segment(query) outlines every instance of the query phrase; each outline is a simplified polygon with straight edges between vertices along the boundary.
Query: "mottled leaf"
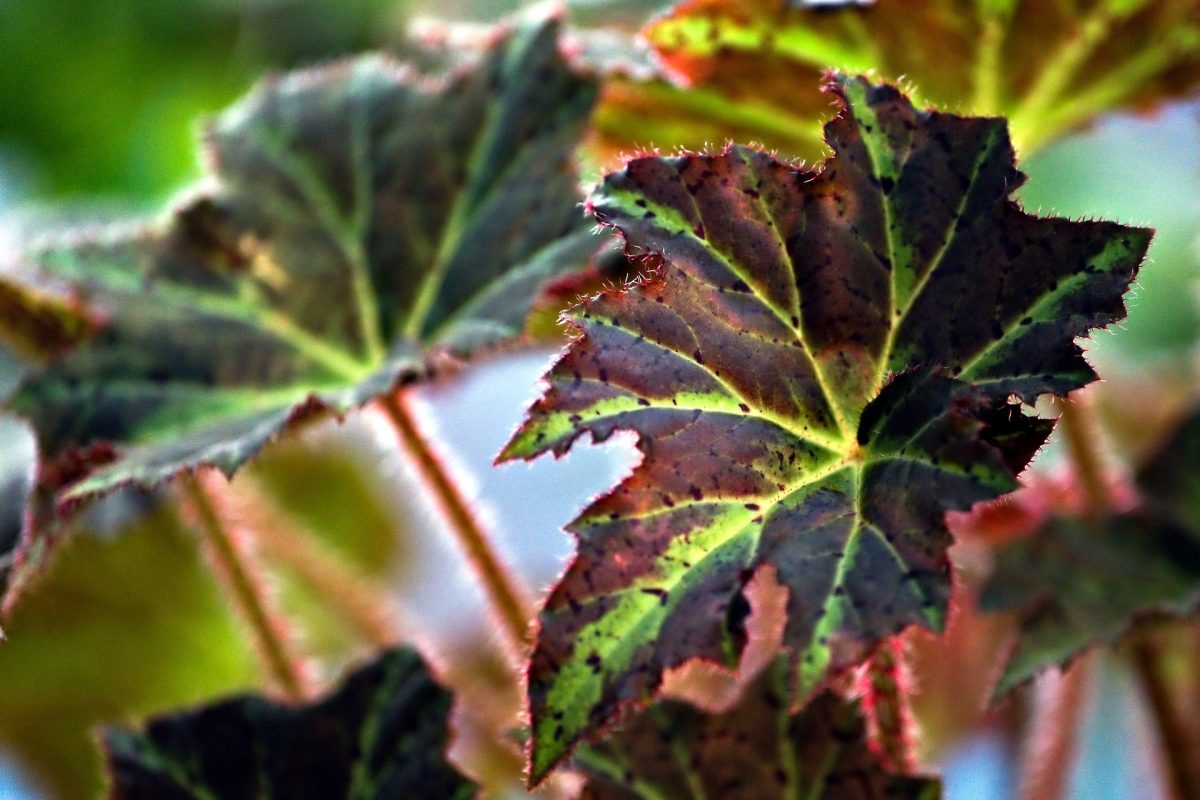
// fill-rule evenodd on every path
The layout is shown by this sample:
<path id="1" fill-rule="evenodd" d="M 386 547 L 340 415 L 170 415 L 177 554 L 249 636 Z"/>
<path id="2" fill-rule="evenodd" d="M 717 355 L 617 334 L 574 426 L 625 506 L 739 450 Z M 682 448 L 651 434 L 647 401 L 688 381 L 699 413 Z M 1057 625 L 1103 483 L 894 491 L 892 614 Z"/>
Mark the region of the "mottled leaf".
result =
<path id="1" fill-rule="evenodd" d="M 819 125 L 827 104 L 812 90 L 823 69 L 876 70 L 883 76 L 911 80 L 923 99 L 961 113 L 1002 114 L 1010 117 L 1014 139 L 1024 152 L 1110 111 L 1145 107 L 1192 92 L 1200 82 L 1200 7 L 1192 0 L 986 0 L 982 2 L 881 0 L 871 3 L 810 4 L 770 0 L 687 0 L 643 31 L 674 81 L 616 78 L 606 87 L 596 124 L 608 150 L 679 146 L 695 148 L 729 139 L 758 141 L 789 154 L 815 159 L 822 153 Z"/>
<path id="2" fill-rule="evenodd" d="M 831 87 L 843 111 L 825 130 L 835 154 L 818 170 L 803 170 L 751 149 L 733 146 L 721 154 L 637 159 L 602 183 L 590 201 L 598 219 L 621 230 L 631 251 L 660 258 L 658 272 L 628 290 L 605 292 L 569 313 L 580 335 L 547 376 L 549 386 L 501 457 L 562 453 L 585 431 L 600 442 L 619 430 L 636 431 L 643 461 L 619 487 L 595 501 L 568 528 L 579 537 L 579 553 L 546 602 L 529 674 L 535 780 L 581 737 L 595 732 L 622 707 L 651 695 L 664 669 L 693 659 L 736 660 L 746 605 L 741 590 L 758 566 L 772 564 L 790 596 L 784 642 L 795 660 L 799 695 L 816 689 L 830 673 L 857 662 L 881 639 L 913 623 L 941 628 L 949 589 L 948 533 L 942 515 L 1014 489 L 1015 476 L 1049 432 L 1049 422 L 1026 417 L 1011 399 L 1066 392 L 1095 378 L 1074 338 L 1124 315 L 1122 298 L 1148 244 L 1150 232 L 1105 222 L 1080 222 L 1027 215 L 1008 197 L 1021 183 L 1003 121 L 918 111 L 894 87 L 842 78 Z"/>
<path id="3" fill-rule="evenodd" d="M 25 383 L 10 405 L 33 421 L 43 454 L 51 458 L 70 446 L 101 439 L 120 445 L 119 459 L 68 487 L 60 499 L 73 500 L 131 482 L 150 486 L 185 468 L 211 463 L 229 474 L 292 421 L 320 410 L 345 411 L 427 371 L 426 354 L 431 347 L 463 354 L 518 334 L 543 281 L 586 262 L 597 244 L 579 210 L 573 153 L 596 95 L 594 83 L 571 72 L 558 49 L 558 23 L 529 23 L 496 37 L 478 62 L 438 78 L 381 56 L 370 56 L 271 79 L 208 126 L 205 141 L 214 179 L 159 223 L 142 229 L 74 234 L 31 255 L 25 267 L 35 281 L 70 287 L 105 323 L 97 336 Z"/>
<path id="4" fill-rule="evenodd" d="M 996 568 L 982 594 L 981 607 L 988 612 L 1019 611 L 1020 633 L 994 693 L 998 697 L 1050 666 L 1064 666 L 1094 643 L 1118 641 L 1143 617 L 1161 614 L 1190 615 L 1200 608 L 1200 414 L 1191 415 L 1137 476 L 1142 502 L 1133 511 L 1090 518 L 1054 517 L 1029 537 L 1007 547 L 998 554 Z"/>
<path id="5" fill-rule="evenodd" d="M 813 800 L 933 800 L 942 796 L 937 779 L 894 775 L 884 770 L 868 742 L 865 722 L 857 706 L 831 693 L 821 694 L 799 713 L 789 714 L 786 671 L 772 668 L 750 685 L 735 708 L 713 715 L 678 701 L 662 701 L 628 720 L 600 744 L 579 749 L 574 765 L 589 778 L 582 796 L 583 800 L 611 800 L 719 798 L 723 800 L 767 800 L 804 797 Z"/>
<path id="6" fill-rule="evenodd" d="M 248 798 L 396 798 L 400 797 L 469 798 L 476 788 L 445 759 L 451 695 L 433 681 L 419 656 L 411 650 L 392 650 L 352 673 L 332 695 L 310 706 L 288 707 L 255 695 L 236 698 L 193 711 L 151 719 L 143 729 L 105 728 L 102 738 L 112 780 L 110 797 L 125 800 L 179 798 Z"/>

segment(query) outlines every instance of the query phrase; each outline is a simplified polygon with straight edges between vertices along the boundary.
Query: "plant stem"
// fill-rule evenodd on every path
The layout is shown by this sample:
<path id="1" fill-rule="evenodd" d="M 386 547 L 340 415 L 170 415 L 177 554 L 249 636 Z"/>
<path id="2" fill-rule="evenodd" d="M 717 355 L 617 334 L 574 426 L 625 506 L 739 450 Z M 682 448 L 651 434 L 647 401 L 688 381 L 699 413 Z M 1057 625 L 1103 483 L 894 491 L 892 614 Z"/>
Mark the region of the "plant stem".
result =
<path id="1" fill-rule="evenodd" d="M 393 601 L 384 590 L 345 563 L 343 559 L 319 541 L 272 501 L 261 486 L 253 486 L 252 501 L 245 504 L 258 512 L 254 527 L 256 541 L 268 558 L 290 570 L 313 590 L 319 598 L 359 633 L 362 638 L 378 648 L 385 648 L 400 642 L 401 636 L 394 621 L 396 617 Z"/>
<path id="2" fill-rule="evenodd" d="M 1078 728 L 1091 669 L 1091 656 L 1086 654 L 1056 678 L 1048 675 L 1038 687 L 1035 712 L 1030 728 L 1029 741 L 1022 769 L 1020 796 L 1023 800 L 1059 800 L 1065 796 L 1070 769 L 1077 746 Z M 1073 399 L 1061 399 L 1059 423 L 1074 470 L 1086 496 L 1086 514 L 1093 518 L 1107 512 L 1112 505 L 1106 481 L 1103 461 L 1097 443 L 1099 432 L 1090 416 L 1086 403 L 1077 393 Z"/>
<path id="3" fill-rule="evenodd" d="M 480 524 L 467 501 L 431 446 L 421 434 L 404 391 L 399 390 L 383 396 L 382 405 L 401 442 L 443 511 L 469 563 L 473 566 L 482 582 L 492 610 L 501 623 L 505 633 L 517 652 L 522 652 L 527 644 L 530 618 L 529 605 L 504 564 L 493 548 L 489 537 Z"/>
<path id="4" fill-rule="evenodd" d="M 1194 739 L 1185 720 L 1178 715 L 1178 704 L 1164 678 L 1161 668 L 1161 651 L 1155 642 L 1143 635 L 1134 640 L 1132 648 L 1133 663 L 1141 681 L 1153 715 L 1170 780 L 1171 797 L 1175 800 L 1185 800 L 1200 797 L 1200 756 L 1190 744 Z"/>
<path id="5" fill-rule="evenodd" d="M 1030 737 L 1022 765 L 1019 795 L 1022 800 L 1061 800 L 1065 795 L 1077 746 L 1078 723 L 1091 673 L 1091 655 L 1085 655 L 1075 661 L 1071 667 L 1059 675 L 1046 674 L 1038 686 Z"/>
<path id="6" fill-rule="evenodd" d="M 293 654 L 280 618 L 271 605 L 261 579 L 261 571 L 248 547 L 231 536 L 207 489 L 195 474 L 184 474 L 182 484 L 194 510 L 202 539 L 215 566 L 221 586 L 232 604 L 249 628 L 268 678 L 290 701 L 303 701 L 307 695 L 308 682 L 302 671 L 300 660 Z"/>
<path id="7" fill-rule="evenodd" d="M 864 704 L 872 740 L 887 768 L 903 775 L 915 771 L 916 762 L 913 750 L 915 725 L 908 697 L 911 682 L 904 656 L 904 644 L 898 636 L 885 641 L 875 652 L 867 664 L 864 691 Z"/>
<path id="8" fill-rule="evenodd" d="M 1103 459 L 1097 446 L 1099 434 L 1098 428 L 1085 401 L 1077 394 L 1074 399 L 1065 399 L 1060 402 L 1059 426 L 1062 430 L 1074 470 L 1086 494 L 1088 503 L 1087 513 L 1093 516 L 1101 514 L 1111 509 L 1112 503 L 1106 480 Z"/>
<path id="9" fill-rule="evenodd" d="M 1160 668 L 1160 646 L 1143 635 L 1135 639 L 1132 649 L 1133 664 L 1143 685 L 1148 703 L 1159 734 L 1161 750 L 1168 767 L 1173 795 L 1177 799 L 1200 797 L 1200 778 L 1196 774 L 1195 758 L 1189 754 L 1192 737 L 1185 723 L 1176 713 L 1176 703 L 1162 676 Z M 1076 473 L 1088 497 L 1088 515 L 1095 516 L 1111 511 L 1113 505 L 1106 480 L 1103 459 L 1097 446 L 1099 431 L 1087 405 L 1076 400 L 1062 402 L 1060 421 Z"/>

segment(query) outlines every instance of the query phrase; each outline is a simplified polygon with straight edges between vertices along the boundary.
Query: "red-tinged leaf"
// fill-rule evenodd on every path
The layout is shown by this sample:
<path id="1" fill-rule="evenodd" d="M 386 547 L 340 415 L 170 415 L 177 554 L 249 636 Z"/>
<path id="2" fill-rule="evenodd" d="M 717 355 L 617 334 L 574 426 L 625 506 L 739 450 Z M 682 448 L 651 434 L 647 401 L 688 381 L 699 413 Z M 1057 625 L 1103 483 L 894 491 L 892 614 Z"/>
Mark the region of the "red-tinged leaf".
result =
<path id="1" fill-rule="evenodd" d="M 87 338 L 92 331 L 93 323 L 83 312 L 65 301 L 31 287 L 8 281 L 0 277 L 0 339 L 9 344 L 23 357 L 40 360 L 60 355 Z"/>
<path id="2" fill-rule="evenodd" d="M 884 770 L 868 743 L 865 723 L 857 706 L 829 692 L 818 697 L 799 713 L 789 714 L 787 669 L 769 669 L 747 688 L 739 704 L 722 714 L 707 714 L 679 701 L 662 701 L 631 718 L 601 744 L 581 748 L 573 763 L 589 778 L 582 795 L 583 800 L 635 800 L 646 797 L 675 800 L 705 797 L 726 800 L 770 800 L 801 797 L 817 800 L 934 800 L 941 797 L 940 781 L 931 778 L 896 775 Z"/>
<path id="3" fill-rule="evenodd" d="M 53 500 L 68 504 L 132 483 L 150 487 L 185 469 L 213 464 L 229 475 L 293 422 L 321 412 L 344 413 L 429 372 L 429 351 L 471 352 L 521 335 L 527 314 L 545 281 L 586 263 L 600 244 L 579 208 L 574 152 L 596 95 L 595 82 L 570 70 L 558 48 L 559 23 L 551 19 L 499 32 L 475 62 L 432 77 L 383 56 L 369 56 L 271 79 L 208 126 L 206 138 L 213 180 L 159 223 L 138 229 L 72 233 L 25 258 L 25 278 L 67 288 L 105 323 L 96 336 L 25 381 L 8 405 L 32 421 L 43 458 L 50 460 L 74 446 L 111 442 L 116 459 L 60 487 Z M 28 303 L 27 328 L 37 322 L 41 308 Z"/>
<path id="4" fill-rule="evenodd" d="M 1124 315 L 1122 298 L 1148 245 L 1150 232 L 1109 223 L 1045 219 L 1026 214 L 1008 197 L 1021 183 L 1003 121 L 916 110 L 894 87 L 840 77 L 832 88 L 843 110 L 825 129 L 835 155 L 818 170 L 799 169 L 756 150 L 733 146 L 721 154 L 637 159 L 602 183 L 591 199 L 596 218 L 620 230 L 630 251 L 661 257 L 659 272 L 630 289 L 605 292 L 569 313 L 581 335 L 547 375 L 549 386 L 501 458 L 565 452 L 585 431 L 600 442 L 619 430 L 636 431 L 643 461 L 619 486 L 593 503 L 568 528 L 579 537 L 579 553 L 546 602 L 529 673 L 534 781 L 546 773 L 580 738 L 594 734 L 624 707 L 652 696 L 664 670 L 692 659 L 736 661 L 746 606 L 741 589 L 760 566 L 770 564 L 790 594 L 784 644 L 793 657 L 797 696 L 807 696 L 835 672 L 860 661 L 882 639 L 914 623 L 940 629 L 950 587 L 944 514 L 1013 490 L 1017 473 L 1049 433 L 1050 422 L 1027 417 L 1011 399 L 1066 392 L 1095 378 L 1074 338 Z"/>
<path id="5" fill-rule="evenodd" d="M 1064 666 L 1093 644 L 1117 642 L 1144 617 L 1171 614 L 1185 616 L 1200 610 L 1200 413 L 1188 418 L 1139 473 L 1137 483 L 1142 496 L 1141 505 L 1130 512 L 1093 517 L 1054 516 L 1029 537 L 999 551 L 996 568 L 982 594 L 981 605 L 986 612 L 1019 611 L 1020 632 L 994 693 L 997 698 L 1051 666 Z"/>
<path id="6" fill-rule="evenodd" d="M 102 738 L 111 778 L 110 797 L 114 800 L 157 800 L 208 797 L 230 800 L 268 798 L 368 798 L 380 800 L 405 797 L 470 798 L 477 787 L 445 759 L 452 695 L 434 682 L 418 655 L 410 650 L 392 650 L 349 675 L 332 695 L 309 706 L 285 706 L 255 695 L 236 698 L 196 710 L 151 719 L 143 729 L 105 728 Z"/>
<path id="7" fill-rule="evenodd" d="M 1011 119 L 1014 141 L 1025 152 L 1111 111 L 1147 107 L 1194 92 L 1200 80 L 1200 7 L 1192 0 L 1070 0 L 990 0 L 986 2 L 889 0 L 812 4 L 772 0 L 687 0 L 649 24 L 643 32 L 667 70 L 668 78 L 640 79 L 615 76 L 606 88 L 596 116 L 600 137 L 608 152 L 629 152 L 650 146 L 699 148 L 711 143 L 754 140 L 789 155 L 815 159 L 823 154 L 819 126 L 827 105 L 812 88 L 824 69 L 876 70 L 886 78 L 910 80 L 923 99 L 960 113 L 1003 114 Z"/>

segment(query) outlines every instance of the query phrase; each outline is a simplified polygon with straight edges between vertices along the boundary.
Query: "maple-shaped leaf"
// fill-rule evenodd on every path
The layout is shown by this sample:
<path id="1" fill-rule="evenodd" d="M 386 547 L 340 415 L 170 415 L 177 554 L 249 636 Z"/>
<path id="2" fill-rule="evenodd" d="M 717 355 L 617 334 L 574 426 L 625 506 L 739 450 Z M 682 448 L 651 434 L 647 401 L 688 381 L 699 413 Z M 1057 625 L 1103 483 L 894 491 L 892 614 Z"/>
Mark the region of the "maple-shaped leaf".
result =
<path id="1" fill-rule="evenodd" d="M 680 701 L 661 701 L 628 720 L 599 744 L 579 749 L 573 765 L 588 778 L 581 800 L 636 800 L 647 797 L 671 800 L 718 798 L 725 800 L 768 800 L 803 797 L 815 800 L 934 800 L 942 795 L 937 779 L 896 775 L 885 770 L 869 744 L 865 721 L 857 705 L 827 691 L 798 713 L 789 713 L 786 669 L 771 668 L 749 685 L 737 705 L 722 713 L 706 713 Z"/>
<path id="2" fill-rule="evenodd" d="M 1148 245 L 1151 232 L 1110 223 L 1034 217 L 1008 198 L 1021 183 L 1003 121 L 917 110 L 894 86 L 841 77 L 830 87 L 843 108 L 825 131 L 834 154 L 818 171 L 798 168 L 755 150 L 734 146 L 722 153 L 636 159 L 604 180 L 590 200 L 597 219 L 620 230 L 630 250 L 662 260 L 654 274 L 630 289 L 608 291 L 568 312 L 580 335 L 547 374 L 548 389 L 500 457 L 530 458 L 547 451 L 562 454 L 586 431 L 599 442 L 621 429 L 636 432 L 643 461 L 617 488 L 595 501 L 567 528 L 579 537 L 579 553 L 545 603 L 529 673 L 534 780 L 544 774 L 580 737 L 594 733 L 620 709 L 653 693 L 663 670 L 694 658 L 727 661 L 736 658 L 746 606 L 741 590 L 757 568 L 770 563 L 790 595 L 784 642 L 796 661 L 799 695 L 813 691 L 830 673 L 860 661 L 880 640 L 913 623 L 940 629 L 950 586 L 944 513 L 1012 490 L 1018 472 L 1049 432 L 1050 422 L 1026 417 L 1011 399 L 1066 392 L 1095 378 L 1074 338 L 1124 315 L 1122 297 Z"/>
<path id="3" fill-rule="evenodd" d="M 424 373 L 430 347 L 462 354 L 518 335 L 544 281 L 564 271 L 584 266 L 598 244 L 580 210 L 573 152 L 595 99 L 595 82 L 574 74 L 558 50 L 558 20 L 544 18 L 499 34 L 476 62 L 438 78 L 377 54 L 271 79 L 208 126 L 205 140 L 214 178 L 197 195 L 156 224 L 138 229 L 69 235 L 29 256 L 24 269 L 34 281 L 71 292 L 101 320 L 100 333 L 26 382 L 9 404 L 33 422 L 43 455 L 51 459 L 70 447 L 104 439 L 119 446 L 116 460 L 66 487 L 59 500 L 79 499 L 129 482 L 150 486 L 180 471 L 207 463 L 230 473 L 296 418 L 324 409 L 341 413 Z"/>
<path id="4" fill-rule="evenodd" d="M 1200 6 L 1192 0 L 1070 0 L 991 0 L 987 2 L 879 0 L 872 3 L 811 4 L 773 0 L 685 0 L 642 32 L 674 81 L 615 77 L 606 88 L 595 122 L 607 150 L 676 146 L 699 147 L 711 142 L 755 140 L 792 155 L 814 158 L 822 154 L 819 124 L 827 108 L 820 95 L 805 88 L 815 86 L 822 69 L 878 70 L 883 76 L 911 80 L 924 99 L 960 112 L 1009 116 L 1015 142 L 1028 150 L 1112 110 L 1144 107 L 1193 92 L 1200 83 Z"/>
<path id="5" fill-rule="evenodd" d="M 1093 644 L 1119 641 L 1141 618 L 1161 614 L 1190 615 L 1200 608 L 1200 412 L 1189 417 L 1137 475 L 1141 504 L 1129 512 L 1091 517 L 1052 516 L 1038 531 L 998 552 L 996 567 L 981 595 L 981 607 L 988 612 L 1019 611 L 1019 634 L 994 693 L 997 698 L 1051 666 L 1064 666 Z"/>
<path id="6" fill-rule="evenodd" d="M 476 786 L 447 761 L 445 753 L 450 737 L 448 721 L 453 696 L 433 680 L 420 657 L 409 649 L 395 649 L 353 672 L 329 697 L 307 706 L 287 706 L 253 694 L 190 711 L 153 718 L 140 730 L 111 727 L 103 729 L 102 740 L 111 780 L 110 797 L 114 800 L 155 800 L 209 797 L 225 800 L 283 798 L 378 798 L 425 797 L 449 800 L 475 796 Z"/>

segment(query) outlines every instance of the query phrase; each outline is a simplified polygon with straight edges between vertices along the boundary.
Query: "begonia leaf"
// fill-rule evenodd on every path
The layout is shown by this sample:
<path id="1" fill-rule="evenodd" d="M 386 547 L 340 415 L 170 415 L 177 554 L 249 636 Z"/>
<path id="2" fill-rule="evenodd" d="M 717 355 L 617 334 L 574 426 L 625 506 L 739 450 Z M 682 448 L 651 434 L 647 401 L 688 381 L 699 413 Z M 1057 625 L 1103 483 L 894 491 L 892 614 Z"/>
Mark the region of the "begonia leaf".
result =
<path id="1" fill-rule="evenodd" d="M 1115 643 L 1145 617 L 1167 614 L 1186 616 L 1200 609 L 1200 413 L 1188 418 L 1136 476 L 1141 497 L 1139 506 L 1129 511 L 1089 517 L 1054 516 L 1030 536 L 999 551 L 996 568 L 982 594 L 981 607 L 988 612 L 1019 611 L 1019 635 L 993 694 L 1000 696 L 1052 666 L 1063 667 L 1089 647 L 1102 642 Z"/>
<path id="2" fill-rule="evenodd" d="M 573 153 L 595 99 L 595 82 L 575 74 L 559 51 L 559 23 L 551 19 L 519 25 L 497 36 L 476 62 L 434 77 L 378 54 L 272 78 L 206 127 L 212 179 L 158 223 L 133 229 L 68 234 L 33 252 L 22 267 L 32 280 L 71 292 L 99 319 L 99 333 L 25 382 L 9 405 L 32 421 L 44 458 L 100 439 L 116 445 L 115 460 L 65 487 L 56 499 L 71 502 L 130 482 L 149 487 L 183 470 L 211 464 L 230 474 L 295 419 L 323 409 L 342 413 L 427 372 L 430 349 L 463 354 L 518 336 L 543 283 L 559 273 L 586 265 L 598 244 L 580 210 Z"/>
<path id="3" fill-rule="evenodd" d="M 420 657 L 409 649 L 388 651 L 371 663 L 353 672 L 329 697 L 309 705 L 289 706 L 255 695 L 234 698 L 196 710 L 153 718 L 140 730 L 111 727 L 104 729 L 102 739 L 111 777 L 110 798 L 124 800 L 207 797 L 234 800 L 241 798 L 370 798 L 426 797 L 451 799 L 473 797 L 477 787 L 448 762 L 445 754 L 451 733 L 447 725 L 453 696 L 433 680 Z"/>
<path id="4" fill-rule="evenodd" d="M 1194 92 L 1200 83 L 1200 6 L 1190 0 L 985 0 L 981 2 L 881 0 L 870 3 L 797 3 L 784 0 L 685 0 L 643 31 L 672 80 L 615 77 L 606 89 L 596 120 L 600 136 L 608 150 L 682 146 L 696 148 L 728 139 L 757 141 L 795 157 L 818 158 L 822 153 L 819 125 L 827 104 L 812 90 L 823 69 L 874 70 L 886 78 L 910 80 L 923 99 L 959 113 L 1002 114 L 1010 118 L 1014 141 L 1028 150 L 1110 111 L 1145 107 Z"/>
<path id="5" fill-rule="evenodd" d="M 600 442 L 619 430 L 635 431 L 643 462 L 618 486 L 594 502 L 567 528 L 579 537 L 579 553 L 545 603 L 529 673 L 534 781 L 542 777 L 580 738 L 594 734 L 625 706 L 651 697 L 665 669 L 693 659 L 736 661 L 747 607 L 741 590 L 760 565 L 772 565 L 789 595 L 784 645 L 792 653 L 797 696 L 808 696 L 836 671 L 859 662 L 882 639 L 912 624 L 941 628 L 950 586 L 944 513 L 1011 491 L 1018 472 L 1049 433 L 1050 422 L 1026 416 L 1016 401 L 1069 391 L 1095 378 L 1074 338 L 1124 315 L 1123 296 L 1148 246 L 1150 231 L 1104 222 L 1083 222 L 1027 215 L 1009 196 L 1022 183 L 1003 121 L 918 110 L 893 86 L 840 77 L 830 87 L 842 110 L 825 131 L 834 155 L 817 170 L 805 170 L 740 145 L 717 154 L 638 158 L 604 180 L 590 200 L 597 219 L 620 230 L 630 251 L 661 260 L 658 270 L 633 287 L 605 292 L 568 312 L 580 335 L 547 374 L 548 388 L 500 457 L 529 458 L 548 451 L 562 455 L 585 431 Z"/>
<path id="6" fill-rule="evenodd" d="M 661 701 L 630 719 L 599 744 L 580 748 L 573 765 L 589 778 L 581 800 L 612 800 L 718 798 L 725 800 L 781 800 L 801 797 L 813 800 L 934 800 L 941 797 L 940 782 L 933 778 L 895 775 L 885 770 L 869 744 L 865 722 L 857 705 L 827 691 L 797 713 L 789 713 L 786 673 L 771 668 L 747 687 L 739 703 L 722 713 L 705 713 L 682 701 Z"/>

